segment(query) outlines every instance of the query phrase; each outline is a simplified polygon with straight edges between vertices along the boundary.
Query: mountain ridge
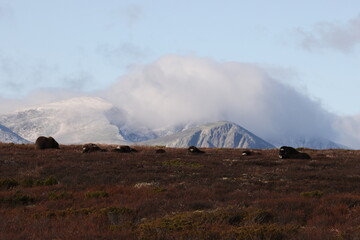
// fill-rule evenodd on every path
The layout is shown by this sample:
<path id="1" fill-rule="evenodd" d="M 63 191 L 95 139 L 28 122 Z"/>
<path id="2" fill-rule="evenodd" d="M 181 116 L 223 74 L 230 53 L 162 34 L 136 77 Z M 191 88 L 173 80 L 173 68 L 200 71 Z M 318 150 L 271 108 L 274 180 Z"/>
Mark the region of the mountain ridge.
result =
<path id="1" fill-rule="evenodd" d="M 148 141 L 140 142 L 141 144 L 150 145 L 164 145 L 168 147 L 185 147 L 193 145 L 200 147 L 240 148 L 256 148 L 260 149 L 275 148 L 274 146 L 242 127 L 234 123 L 227 121 L 220 121 L 218 122 L 205 124 L 195 127 L 176 133 Z"/>
<path id="2" fill-rule="evenodd" d="M 237 124 L 226 120 L 209 123 L 189 123 L 166 127 L 158 129 L 150 129 L 143 125 L 138 124 L 132 119 L 131 121 L 128 115 L 123 109 L 117 107 L 101 98 L 95 97 L 79 97 L 56 102 L 30 107 L 7 114 L 0 115 L 0 123 L 8 129 L 6 132 L 11 132 L 21 138 L 12 137 L 13 141 L 24 142 L 20 138 L 34 142 L 38 136 L 53 136 L 56 140 L 62 144 L 79 144 L 91 142 L 109 144 L 130 144 L 163 145 L 177 147 L 186 147 L 190 145 L 201 147 L 259 148 L 273 148 L 285 145 L 296 147 L 304 147 L 316 149 L 339 148 L 349 148 L 324 138 L 316 137 L 292 137 L 292 138 L 265 140 Z M 10 137 L 3 136 L 0 141 L 9 141 Z"/>

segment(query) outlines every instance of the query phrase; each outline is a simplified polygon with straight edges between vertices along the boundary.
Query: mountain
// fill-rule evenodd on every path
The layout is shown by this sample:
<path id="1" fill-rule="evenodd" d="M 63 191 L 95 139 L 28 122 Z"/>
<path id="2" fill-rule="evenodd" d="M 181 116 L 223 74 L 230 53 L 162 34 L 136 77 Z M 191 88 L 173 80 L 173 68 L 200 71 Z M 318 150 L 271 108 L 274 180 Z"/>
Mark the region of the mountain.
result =
<path id="1" fill-rule="evenodd" d="M 297 148 L 302 147 L 314 149 L 350 149 L 349 147 L 339 144 L 324 138 L 318 137 L 306 137 L 302 136 L 302 137 L 283 139 L 279 141 L 272 141 L 273 144 L 278 147 L 283 146 L 291 146 Z"/>
<path id="2" fill-rule="evenodd" d="M 72 144 L 89 142 L 106 143 L 112 143 L 123 144 L 127 143 L 119 133 L 118 127 L 112 124 L 112 120 L 109 120 L 109 115 L 113 115 L 114 112 L 118 113 L 122 111 L 117 109 L 111 104 L 100 98 L 84 97 L 80 97 L 67 100 L 38 106 L 21 110 L 0 116 L 0 123 L 6 126 L 12 131 L 16 133 L 20 136 L 34 142 L 39 135 L 52 136 L 61 144 Z M 121 119 L 114 119 L 119 123 Z"/>
<path id="3" fill-rule="evenodd" d="M 7 143 L 18 143 L 16 144 L 30 143 L 30 142 L 23 138 L 18 135 L 10 130 L 10 129 L 2 125 L 0 125 L 0 142 Z"/>
<path id="4" fill-rule="evenodd" d="M 109 144 L 126 144 L 165 145 L 171 147 L 186 147 L 192 145 L 200 147 L 253 148 L 258 149 L 279 147 L 283 145 L 288 145 L 294 147 L 303 147 L 316 149 L 349 148 L 323 138 L 307 137 L 298 137 L 267 142 L 245 129 L 234 123 L 225 121 L 205 124 L 193 123 L 182 124 L 174 126 L 165 126 L 160 129 L 150 129 L 130 119 L 125 111 L 100 98 L 94 97 L 79 97 L 66 100 L 28 108 L 0 116 L 0 142 L 28 143 L 28 140 L 34 143 L 38 136 L 52 136 L 61 144 L 80 144 L 89 142 Z"/>
<path id="5" fill-rule="evenodd" d="M 139 143 L 146 145 L 164 145 L 168 147 L 185 147 L 193 145 L 196 146 L 201 147 L 232 148 L 245 148 L 262 149 L 275 148 L 273 145 L 267 142 L 245 129 L 234 123 L 226 121 L 222 121 L 220 122 L 210 123 L 191 128 L 183 131 L 166 136 L 160 137 L 156 139 L 146 141 Z"/>
<path id="6" fill-rule="evenodd" d="M 186 124 L 182 124 L 155 129 L 151 129 L 140 125 L 136 125 L 132 124 L 131 127 L 129 124 L 125 124 L 121 126 L 118 125 L 119 129 L 120 129 L 120 133 L 124 138 L 126 140 L 133 142 L 141 142 L 149 140 L 156 139 L 160 137 L 171 135 L 175 133 L 181 132 L 193 127 L 200 125 L 201 124 L 192 123 L 188 123 Z"/>

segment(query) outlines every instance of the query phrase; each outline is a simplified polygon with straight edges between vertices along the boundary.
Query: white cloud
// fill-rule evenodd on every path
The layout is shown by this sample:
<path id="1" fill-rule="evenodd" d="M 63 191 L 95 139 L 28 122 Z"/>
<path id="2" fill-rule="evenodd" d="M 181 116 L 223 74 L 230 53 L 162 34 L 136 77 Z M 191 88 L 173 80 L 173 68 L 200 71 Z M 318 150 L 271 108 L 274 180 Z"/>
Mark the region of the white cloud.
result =
<path id="1" fill-rule="evenodd" d="M 105 91 L 88 94 L 79 91 L 71 91 L 67 89 L 39 89 L 32 92 L 23 99 L 12 99 L 0 98 L 0 114 L 23 108 L 80 96 L 101 96 L 122 109 L 127 121 L 141 128 L 164 128 L 191 122 L 208 122 L 220 120 L 229 120 L 237 123 L 270 142 L 278 141 L 282 139 L 301 136 L 326 138 L 355 148 L 360 146 L 360 116 L 343 118 L 330 113 L 322 107 L 321 103 L 298 91 L 283 82 L 272 79 L 261 67 L 252 64 L 233 62 L 218 62 L 208 58 L 189 56 L 168 55 L 161 58 L 157 61 L 147 65 L 135 66 L 115 84 Z M 124 121 L 119 117 L 118 122 Z"/>
<path id="2" fill-rule="evenodd" d="M 339 141 L 343 144 L 354 148 L 360 148 L 360 115 L 353 115 L 355 116 L 339 117 L 337 118 L 334 124 L 334 128 L 337 129 L 339 137 Z"/>
<path id="3" fill-rule="evenodd" d="M 82 96 L 86 96 L 86 94 L 76 91 L 72 91 L 68 89 L 51 88 L 43 89 L 38 89 L 31 92 L 26 96 L 22 98 L 5 98 L 0 96 L 0 114 L 9 113 L 13 111 L 18 110 L 25 108 L 43 104 L 59 101 L 75 97 Z"/>
<path id="4" fill-rule="evenodd" d="M 358 16 L 342 24 L 337 23 L 325 22 L 321 22 L 316 24 L 313 30 L 309 31 L 299 28 L 296 30 L 301 37 L 301 44 L 304 49 L 311 50 L 319 48 L 331 48 L 346 52 L 353 50 L 356 46 L 360 44 L 360 13 Z"/>
<path id="5" fill-rule="evenodd" d="M 334 139 L 336 134 L 332 129 L 332 125 L 334 116 L 323 109 L 320 103 L 312 100 L 307 96 L 295 90 L 289 86 L 272 79 L 261 69 L 255 65 L 233 62 L 221 63 L 205 58 L 168 55 L 151 64 L 144 66 L 139 66 L 123 77 L 104 94 L 110 101 L 125 109 L 134 122 L 153 128 L 157 128 L 184 123 L 191 121 L 205 121 L 228 120 L 236 122 L 251 131 L 268 140 L 277 139 L 288 136 L 321 136 L 327 138 Z"/>

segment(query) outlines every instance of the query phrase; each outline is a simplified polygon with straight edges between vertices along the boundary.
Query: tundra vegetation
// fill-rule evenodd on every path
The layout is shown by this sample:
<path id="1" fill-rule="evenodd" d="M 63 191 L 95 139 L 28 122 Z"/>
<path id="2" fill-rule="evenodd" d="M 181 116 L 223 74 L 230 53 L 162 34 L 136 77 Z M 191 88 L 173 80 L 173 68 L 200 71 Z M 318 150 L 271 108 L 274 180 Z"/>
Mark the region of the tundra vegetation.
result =
<path id="1" fill-rule="evenodd" d="M 303 149 L 313 159 L 278 159 L 278 149 L 266 150 L 256 150 L 256 154 L 242 155 L 243 149 L 205 149 L 205 154 L 190 154 L 187 149 L 166 148 L 166 153 L 156 154 L 155 147 L 135 147 L 139 152 L 129 153 L 119 153 L 110 151 L 117 146 L 101 145 L 109 151 L 82 154 L 82 146 L 63 146 L 59 149 L 37 150 L 31 145 L 0 144 L 0 239 L 162 239 L 269 239 L 274 240 L 293 239 L 357 239 L 360 235 L 360 151 L 350 150 L 317 150 Z"/>

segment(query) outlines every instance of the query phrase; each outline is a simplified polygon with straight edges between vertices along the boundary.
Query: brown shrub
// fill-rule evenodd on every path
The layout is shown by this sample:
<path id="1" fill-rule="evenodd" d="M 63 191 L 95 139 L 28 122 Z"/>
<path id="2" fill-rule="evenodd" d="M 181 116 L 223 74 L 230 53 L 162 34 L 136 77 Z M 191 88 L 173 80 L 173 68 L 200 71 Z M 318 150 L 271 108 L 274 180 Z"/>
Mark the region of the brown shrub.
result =
<path id="1" fill-rule="evenodd" d="M 358 162 L 360 151 L 336 150 L 305 150 L 314 158 L 310 161 L 301 161 L 289 159 L 279 159 L 277 149 L 257 150 L 258 154 L 254 154 L 245 157 L 241 155 L 243 149 L 206 149 L 206 154 L 188 154 L 186 149 L 166 148 L 166 154 L 156 154 L 154 147 L 137 146 L 137 154 L 119 154 L 111 151 L 88 154 L 81 154 L 81 146 L 73 145 L 54 151 L 36 151 L 32 145 L 0 144 L 0 235 L 5 239 L 156 239 L 342 239 L 356 239 L 359 235 L 360 217 L 360 166 Z M 116 146 L 104 145 L 102 149 L 111 149 Z M 93 193 L 88 198 L 86 193 Z"/>

